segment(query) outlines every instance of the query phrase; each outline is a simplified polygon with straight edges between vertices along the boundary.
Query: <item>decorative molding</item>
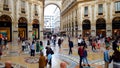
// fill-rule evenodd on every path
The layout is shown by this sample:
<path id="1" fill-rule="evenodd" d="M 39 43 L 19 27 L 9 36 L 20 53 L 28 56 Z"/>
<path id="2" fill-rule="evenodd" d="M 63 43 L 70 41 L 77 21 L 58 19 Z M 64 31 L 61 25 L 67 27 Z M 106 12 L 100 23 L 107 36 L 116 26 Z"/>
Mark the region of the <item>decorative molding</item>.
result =
<path id="1" fill-rule="evenodd" d="M 2 14 L 7 14 L 9 15 L 13 12 L 8 11 L 4 11 L 3 9 Z"/>
<path id="2" fill-rule="evenodd" d="M 33 18 L 38 19 L 39 19 L 39 16 L 35 16 L 34 14 Z"/>
<path id="3" fill-rule="evenodd" d="M 13 32 L 19 32 L 17 30 L 13 30 Z"/>
<path id="4" fill-rule="evenodd" d="M 115 17 L 120 16 L 120 13 L 114 13 L 113 16 Z"/>
<path id="5" fill-rule="evenodd" d="M 104 18 L 106 16 L 104 15 L 98 15 L 95 17 L 100 18 Z"/>
<path id="6" fill-rule="evenodd" d="M 83 20 L 91 18 L 88 16 L 84 17 L 83 16 Z"/>
<path id="7" fill-rule="evenodd" d="M 26 19 L 27 14 L 21 13 L 19 13 L 20 17 L 25 17 Z"/>

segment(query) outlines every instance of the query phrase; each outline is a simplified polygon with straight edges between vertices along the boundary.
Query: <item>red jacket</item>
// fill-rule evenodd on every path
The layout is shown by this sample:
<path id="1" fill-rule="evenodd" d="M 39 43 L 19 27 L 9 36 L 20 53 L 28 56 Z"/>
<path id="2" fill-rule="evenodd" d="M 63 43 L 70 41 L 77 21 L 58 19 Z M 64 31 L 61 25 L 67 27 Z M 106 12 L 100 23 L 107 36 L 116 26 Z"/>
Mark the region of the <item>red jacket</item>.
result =
<path id="1" fill-rule="evenodd" d="M 79 56 L 83 56 L 83 52 L 84 52 L 83 48 L 79 48 L 78 51 Z"/>

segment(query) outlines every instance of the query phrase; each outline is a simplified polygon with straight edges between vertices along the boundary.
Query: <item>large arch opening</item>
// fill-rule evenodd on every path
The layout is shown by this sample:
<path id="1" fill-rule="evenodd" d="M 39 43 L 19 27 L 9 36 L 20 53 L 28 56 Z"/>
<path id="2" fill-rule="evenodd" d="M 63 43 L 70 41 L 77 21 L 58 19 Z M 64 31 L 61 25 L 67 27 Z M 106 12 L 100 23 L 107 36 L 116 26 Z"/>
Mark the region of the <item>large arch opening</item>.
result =
<path id="1" fill-rule="evenodd" d="M 115 17 L 112 21 L 112 34 L 117 37 L 118 36 L 120 36 L 120 17 Z"/>
<path id="2" fill-rule="evenodd" d="M 28 25 L 27 24 L 27 19 L 25 17 L 21 17 L 20 19 L 19 17 L 18 24 L 18 30 L 19 34 L 18 32 L 18 38 L 19 36 L 21 40 L 23 40 L 27 39 L 28 35 L 27 32 L 28 34 L 27 29 Z"/>
<path id="3" fill-rule="evenodd" d="M 50 5 L 45 6 L 44 11 L 44 35 L 58 34 L 60 31 L 59 32 L 60 28 L 60 9 L 57 5 L 53 4 L 48 4 Z"/>
<path id="4" fill-rule="evenodd" d="M 104 18 L 99 18 L 98 20 L 97 18 L 96 25 L 96 34 L 99 35 L 106 36 L 106 22 Z"/>
<path id="5" fill-rule="evenodd" d="M 33 39 L 36 39 L 34 40 L 39 39 L 39 33 L 40 35 L 39 31 L 39 27 L 40 29 L 39 24 L 39 20 L 35 19 L 34 19 L 32 23 L 33 30 L 32 33 L 33 31 L 32 35 Z"/>
<path id="6" fill-rule="evenodd" d="M 90 31 L 91 27 L 90 20 L 87 19 L 83 21 L 82 26 L 83 32 L 83 36 L 89 36 L 90 35 Z"/>
<path id="7" fill-rule="evenodd" d="M 3 37 L 7 37 L 8 41 L 12 41 L 12 21 L 10 16 L 6 15 L 2 15 L 1 17 L 0 15 L 0 36 Z"/>

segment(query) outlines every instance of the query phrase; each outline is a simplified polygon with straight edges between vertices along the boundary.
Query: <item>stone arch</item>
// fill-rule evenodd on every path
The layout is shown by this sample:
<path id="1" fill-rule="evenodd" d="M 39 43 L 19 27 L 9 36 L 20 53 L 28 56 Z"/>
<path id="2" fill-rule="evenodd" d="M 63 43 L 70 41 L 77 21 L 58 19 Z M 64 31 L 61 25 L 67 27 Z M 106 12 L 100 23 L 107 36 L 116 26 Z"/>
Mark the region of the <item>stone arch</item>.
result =
<path id="1" fill-rule="evenodd" d="M 33 24 L 39 24 L 39 20 L 38 19 L 34 19 L 32 23 Z"/>
<path id="2" fill-rule="evenodd" d="M 8 15 L 4 15 L 6 14 L 0 16 L 0 34 L 3 34 L 1 35 L 5 37 L 6 36 L 8 40 L 8 41 L 12 41 L 12 20 L 10 16 Z"/>
<path id="3" fill-rule="evenodd" d="M 116 24 L 120 24 L 120 17 L 115 17 L 114 19 L 113 17 L 112 24 L 118 23 Z"/>
<path id="4" fill-rule="evenodd" d="M 46 1 L 45 3 L 45 7 L 49 5 L 53 5 L 52 4 L 57 6 L 60 10 L 61 12 L 61 2 L 59 1 Z"/>
<path id="5" fill-rule="evenodd" d="M 13 23 L 12 22 L 12 20 L 10 16 L 6 15 L 1 15 L 0 17 L 0 21 L 9 22 Z"/>
<path id="6" fill-rule="evenodd" d="M 89 36 L 90 34 L 91 24 L 89 19 L 85 19 L 84 21 L 83 19 L 82 26 L 83 32 L 83 36 Z"/>
<path id="7" fill-rule="evenodd" d="M 106 20 L 103 18 L 98 18 L 96 21 L 96 34 L 98 35 L 102 34 L 102 36 L 106 36 Z"/>
<path id="8" fill-rule="evenodd" d="M 33 26 L 32 31 L 32 36 L 34 40 L 39 39 L 40 38 L 40 34 L 39 29 L 40 31 L 39 27 L 40 29 L 39 20 L 38 19 L 34 19 L 32 23 L 32 28 Z"/>
<path id="9" fill-rule="evenodd" d="M 120 35 L 120 17 L 114 17 L 112 21 L 112 34 L 114 35 L 114 39 L 116 35 L 116 37 Z"/>
<path id="10" fill-rule="evenodd" d="M 99 18 L 96 20 L 96 24 L 106 24 L 106 20 L 103 18 Z"/>
<path id="11" fill-rule="evenodd" d="M 90 20 L 86 19 L 85 20 L 84 19 L 82 23 L 85 24 L 90 24 Z"/>
<path id="12" fill-rule="evenodd" d="M 18 30 L 19 34 L 18 32 L 18 38 L 19 36 L 21 40 L 24 40 L 28 38 L 28 26 L 27 19 L 24 17 L 20 17 L 18 21 Z"/>
<path id="13" fill-rule="evenodd" d="M 18 23 L 27 23 L 27 19 L 24 17 L 20 17 L 18 21 Z"/>

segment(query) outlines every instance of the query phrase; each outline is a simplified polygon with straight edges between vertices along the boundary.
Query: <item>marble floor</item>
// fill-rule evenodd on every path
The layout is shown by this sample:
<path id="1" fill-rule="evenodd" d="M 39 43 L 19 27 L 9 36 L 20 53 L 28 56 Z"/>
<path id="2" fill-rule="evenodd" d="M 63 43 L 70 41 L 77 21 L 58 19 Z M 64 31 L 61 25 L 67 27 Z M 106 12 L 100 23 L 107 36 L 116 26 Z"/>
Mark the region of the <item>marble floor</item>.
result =
<path id="1" fill-rule="evenodd" d="M 1 59 L 0 62 L 5 63 L 3 62 L 10 61 L 12 62 L 15 67 L 16 64 L 16 68 L 38 68 L 38 63 L 37 63 L 39 56 L 40 55 L 36 53 L 35 57 L 33 58 L 35 59 L 31 59 L 28 50 L 24 51 L 26 52 L 21 52 L 21 44 L 18 45 L 17 42 L 10 42 L 12 43 L 8 43 L 8 50 L 3 50 L 3 54 Z M 55 48 L 51 43 L 50 47 L 53 49 L 54 53 L 52 61 L 52 68 L 60 68 L 60 63 L 62 62 L 66 63 L 67 67 L 68 68 L 79 68 L 79 59 L 78 52 L 77 39 L 75 38 L 72 39 L 74 43 L 74 47 L 72 48 L 73 52 L 73 54 L 72 55 L 68 55 L 69 48 L 68 47 L 68 39 L 66 38 L 64 38 L 64 41 L 61 46 L 62 46 L 60 50 L 57 44 Z M 104 46 L 104 44 L 101 48 L 101 50 L 97 52 L 93 52 L 91 49 L 91 46 L 88 46 L 88 59 L 91 66 L 91 67 L 88 68 L 104 68 L 103 53 L 104 49 L 105 51 Z M 46 40 L 43 40 L 43 43 L 44 47 L 46 47 Z M 112 62 L 110 65 L 110 68 L 112 68 Z M 46 68 L 49 68 L 48 64 Z M 45 51 L 45 50 L 44 48 L 44 53 Z M 89 67 L 84 67 L 87 68 Z"/>

